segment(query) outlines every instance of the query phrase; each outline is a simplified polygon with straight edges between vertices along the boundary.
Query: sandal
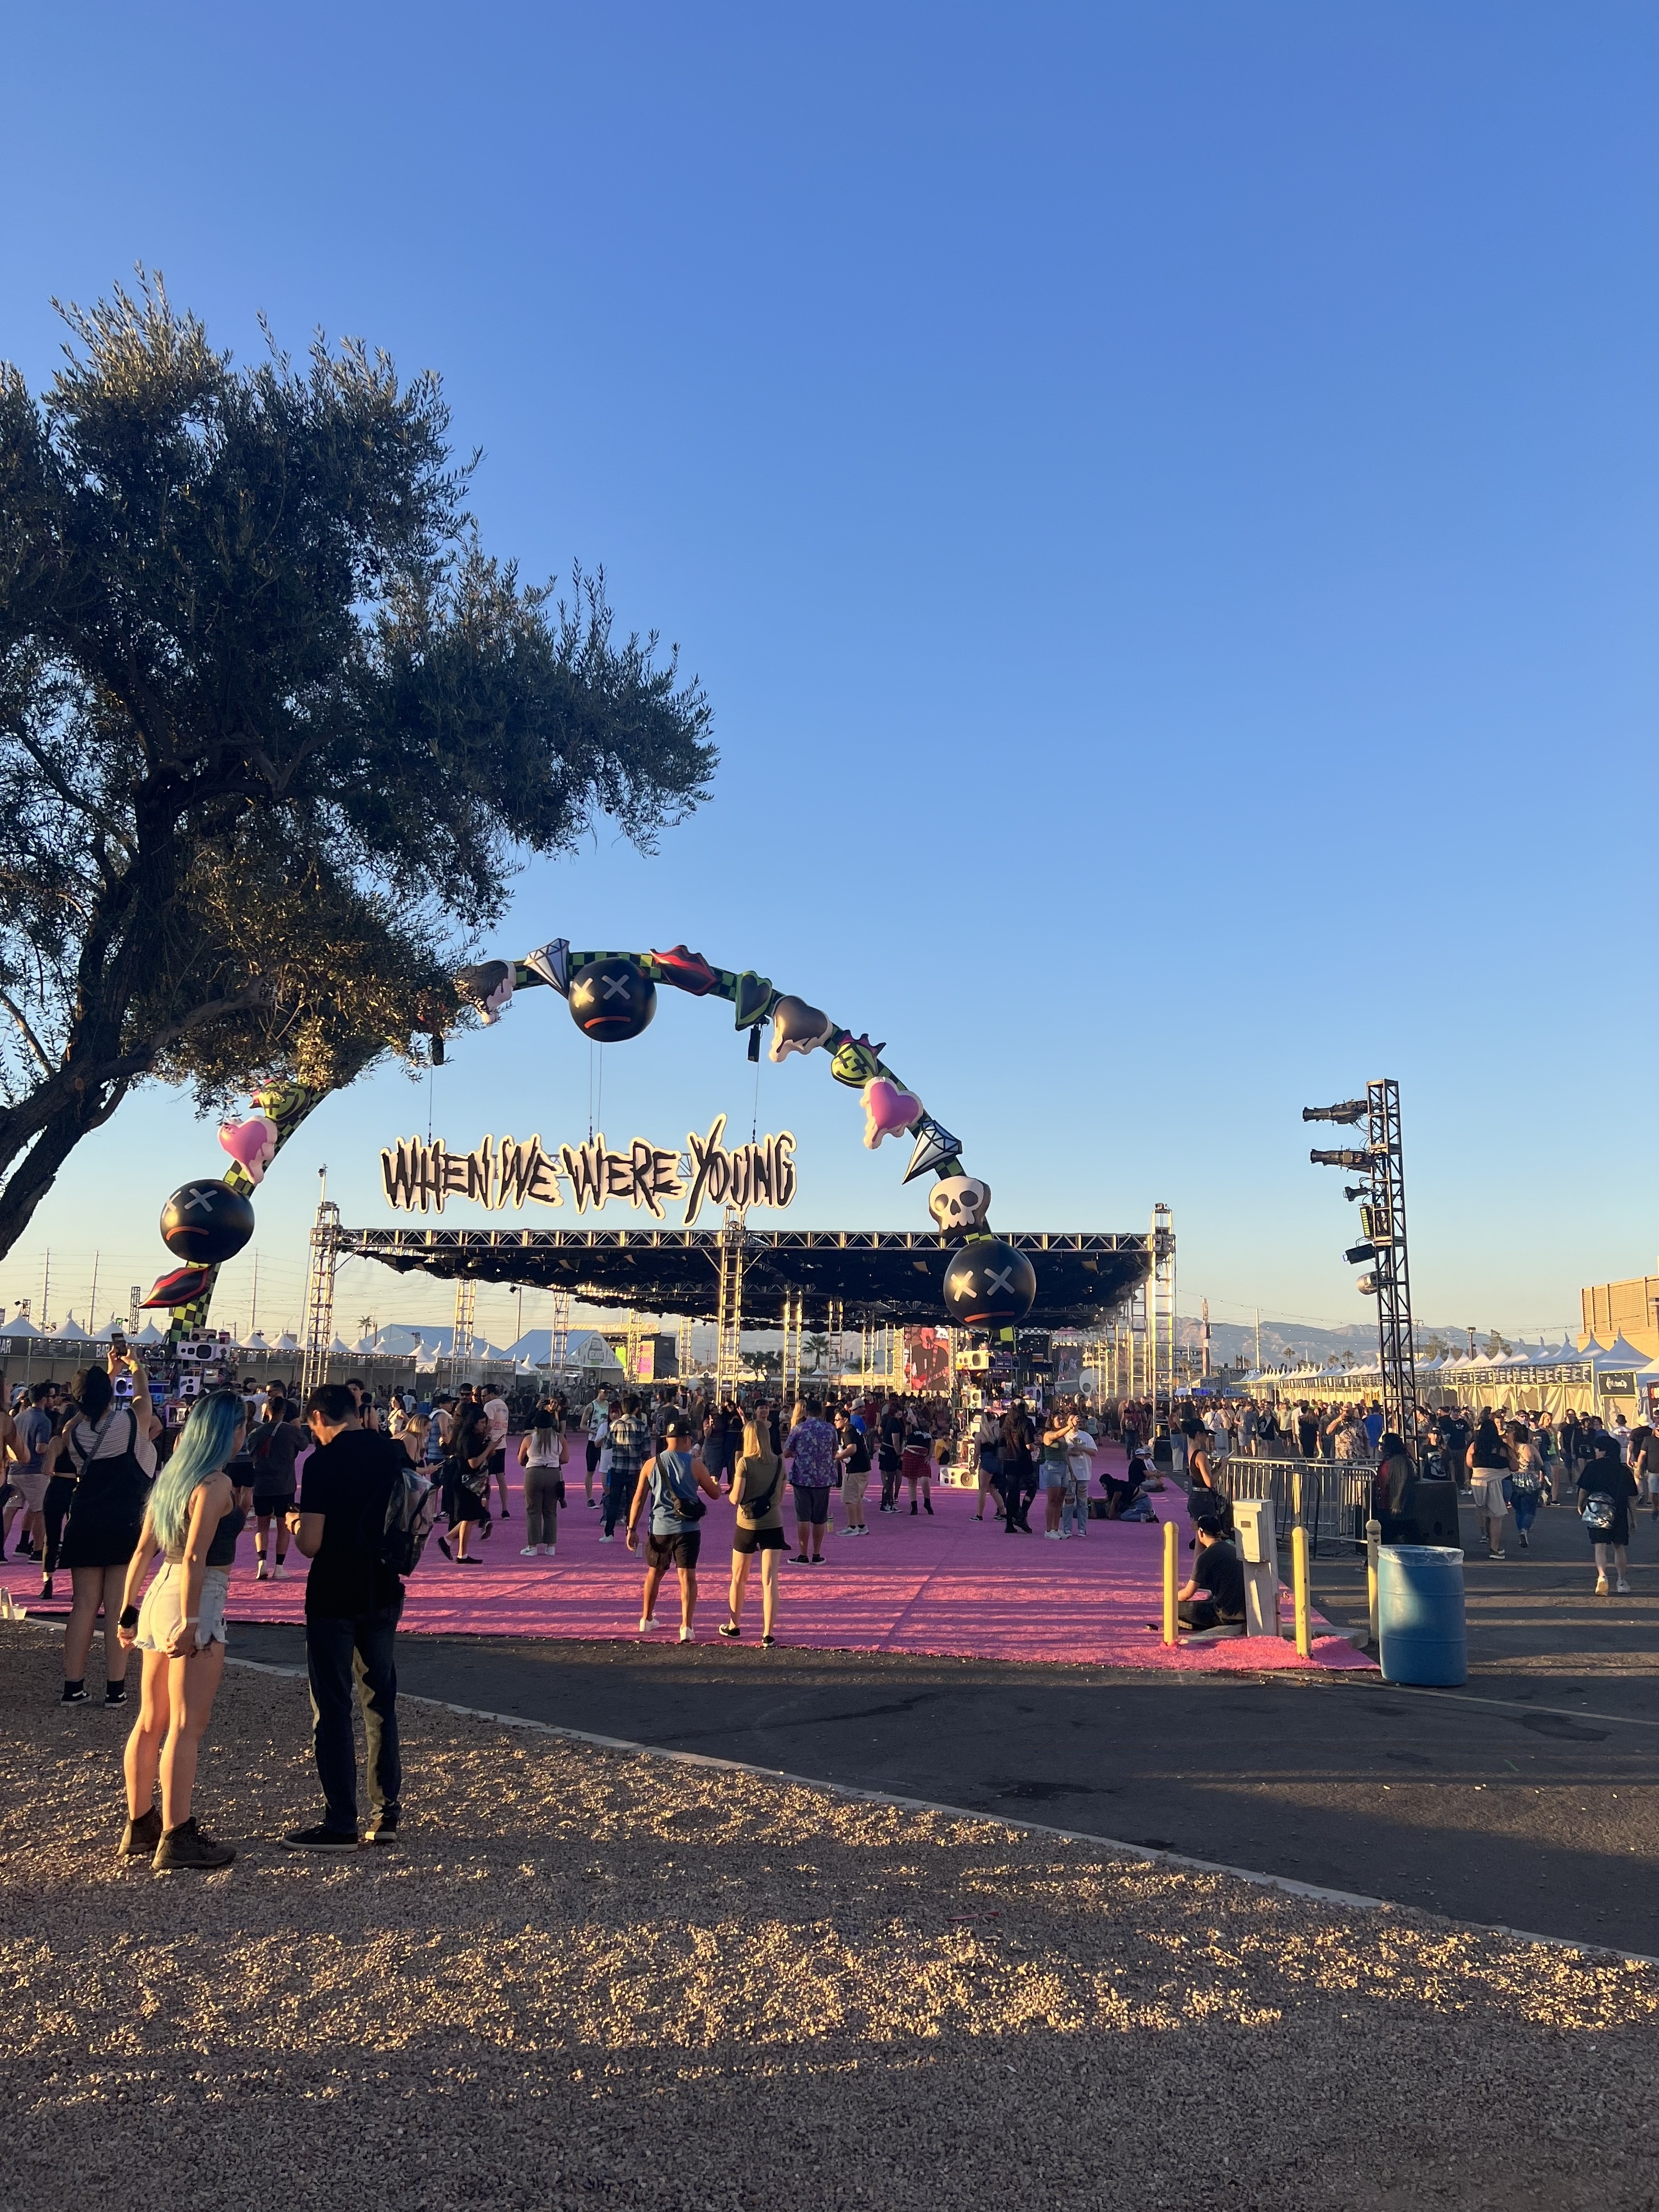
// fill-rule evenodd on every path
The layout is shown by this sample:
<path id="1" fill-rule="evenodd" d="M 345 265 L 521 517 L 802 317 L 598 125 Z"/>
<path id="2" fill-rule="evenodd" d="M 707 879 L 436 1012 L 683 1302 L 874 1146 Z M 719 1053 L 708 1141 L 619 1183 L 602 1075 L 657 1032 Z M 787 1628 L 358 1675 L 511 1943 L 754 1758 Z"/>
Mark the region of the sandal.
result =
<path id="1" fill-rule="evenodd" d="M 721 1638 L 736 1638 L 741 1637 L 742 1632 L 739 1625 L 733 1623 L 721 1624 L 717 1630 Z"/>

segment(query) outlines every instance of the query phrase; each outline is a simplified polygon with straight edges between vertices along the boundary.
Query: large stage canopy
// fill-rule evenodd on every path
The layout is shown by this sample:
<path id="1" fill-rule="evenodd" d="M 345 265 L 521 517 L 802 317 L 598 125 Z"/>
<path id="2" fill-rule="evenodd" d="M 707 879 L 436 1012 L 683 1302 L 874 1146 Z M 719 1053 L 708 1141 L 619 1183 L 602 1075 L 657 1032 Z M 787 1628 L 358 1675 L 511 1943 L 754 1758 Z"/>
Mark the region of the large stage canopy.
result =
<path id="1" fill-rule="evenodd" d="M 632 1231 L 570 1230 L 340 1229 L 334 1232 L 337 1255 L 370 1258 L 398 1270 L 563 1291 L 587 1304 L 702 1318 L 716 1313 L 721 1231 L 666 1227 Z M 896 1231 L 749 1231 L 744 1246 L 744 1321 L 746 1328 L 764 1328 L 788 1293 L 800 1295 L 809 1327 L 839 1301 L 848 1324 L 939 1323 L 944 1316 L 943 1276 L 954 1249 L 936 1235 Z M 1152 1237 L 1143 1232 L 1001 1232 L 1004 1241 L 1030 1256 L 1036 1273 L 1036 1299 L 1024 1327 L 1089 1328 L 1107 1318 L 1152 1272 Z"/>

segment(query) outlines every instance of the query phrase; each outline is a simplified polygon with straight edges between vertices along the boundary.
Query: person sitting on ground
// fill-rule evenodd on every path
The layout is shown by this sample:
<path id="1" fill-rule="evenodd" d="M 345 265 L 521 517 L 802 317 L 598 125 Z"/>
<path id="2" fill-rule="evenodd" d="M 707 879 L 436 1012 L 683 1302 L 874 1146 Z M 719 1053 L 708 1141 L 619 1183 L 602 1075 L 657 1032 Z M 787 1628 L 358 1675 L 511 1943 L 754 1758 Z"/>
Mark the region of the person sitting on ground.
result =
<path id="1" fill-rule="evenodd" d="M 1145 1447 L 1134 1447 L 1128 1451 L 1125 1474 L 1120 1477 L 1103 1470 L 1100 1478 L 1106 1501 L 1106 1519 L 1112 1520 L 1130 1517 L 1139 1519 L 1152 1517 L 1150 1504 L 1144 1495 L 1148 1480 L 1149 1470 Z"/>
<path id="2" fill-rule="evenodd" d="M 720 1495 L 718 1484 L 701 1460 L 693 1455 L 691 1424 L 688 1417 L 675 1415 L 667 1423 L 664 1449 L 644 1464 L 629 1508 L 625 1539 L 629 1549 L 635 1550 L 637 1524 L 648 1503 L 649 1522 L 640 1630 L 646 1632 L 656 1627 L 655 1603 L 662 1577 L 672 1564 L 678 1569 L 683 1608 L 679 1642 L 691 1644 L 697 1595 L 696 1567 L 702 1542 L 699 1523 L 707 1510 L 699 1493 L 714 1499 Z"/>
<path id="3" fill-rule="evenodd" d="M 1242 1624 L 1245 1618 L 1243 1569 L 1231 1540 L 1211 1515 L 1196 1516 L 1194 1522 L 1198 1553 L 1191 1576 L 1178 1593 L 1178 1617 L 1182 1627 L 1200 1632 L 1224 1625 Z"/>

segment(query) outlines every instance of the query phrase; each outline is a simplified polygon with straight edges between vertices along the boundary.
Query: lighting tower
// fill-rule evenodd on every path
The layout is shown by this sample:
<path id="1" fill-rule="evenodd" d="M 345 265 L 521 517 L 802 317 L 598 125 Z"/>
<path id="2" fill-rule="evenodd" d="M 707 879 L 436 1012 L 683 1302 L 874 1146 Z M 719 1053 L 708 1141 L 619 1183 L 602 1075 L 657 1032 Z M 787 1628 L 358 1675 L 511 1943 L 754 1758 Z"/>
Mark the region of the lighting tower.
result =
<path id="1" fill-rule="evenodd" d="M 1311 1162 L 1365 1175 L 1369 1182 L 1345 1188 L 1347 1199 L 1360 1201 L 1361 1239 L 1345 1254 L 1351 1265 L 1370 1263 L 1371 1272 L 1358 1279 L 1358 1290 L 1377 1299 L 1380 1364 L 1385 1427 L 1399 1434 L 1410 1451 L 1416 1451 L 1418 1413 L 1407 1236 L 1398 1082 L 1390 1078 L 1370 1081 L 1365 1098 L 1346 1101 L 1328 1108 L 1302 1109 L 1304 1120 L 1366 1126 L 1366 1146 L 1310 1152 Z"/>

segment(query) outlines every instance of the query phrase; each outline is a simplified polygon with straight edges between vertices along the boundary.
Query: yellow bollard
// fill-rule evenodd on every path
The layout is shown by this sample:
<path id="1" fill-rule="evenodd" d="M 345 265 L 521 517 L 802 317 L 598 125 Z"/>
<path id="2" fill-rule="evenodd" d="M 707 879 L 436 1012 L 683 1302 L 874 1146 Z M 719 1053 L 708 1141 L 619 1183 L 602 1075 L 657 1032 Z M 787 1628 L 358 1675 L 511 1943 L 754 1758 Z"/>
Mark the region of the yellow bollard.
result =
<path id="1" fill-rule="evenodd" d="M 1297 1654 L 1305 1658 L 1311 1656 L 1311 1633 L 1310 1605 L 1308 1539 L 1305 1528 L 1299 1525 L 1291 1531 L 1291 1542 L 1295 1615 L 1295 1643 Z"/>
<path id="2" fill-rule="evenodd" d="M 1179 1638 L 1177 1595 L 1179 1582 L 1178 1560 L 1179 1534 L 1176 1525 L 1172 1520 L 1164 1523 L 1164 1580 L 1163 1643 L 1168 1646 L 1177 1645 Z"/>
<path id="3" fill-rule="evenodd" d="M 1374 1650 L 1380 1649 L 1379 1593 L 1379 1562 L 1381 1535 L 1381 1522 L 1373 1516 L 1366 1522 L 1367 1578 L 1370 1648 Z"/>

